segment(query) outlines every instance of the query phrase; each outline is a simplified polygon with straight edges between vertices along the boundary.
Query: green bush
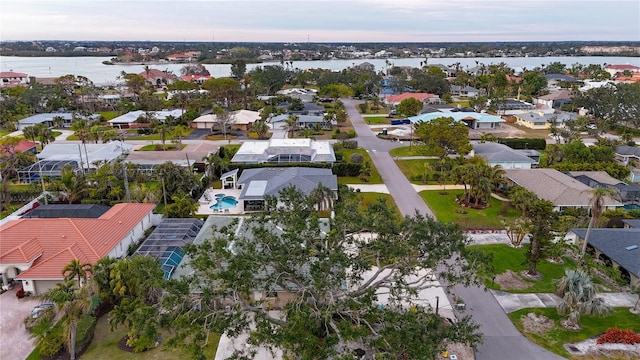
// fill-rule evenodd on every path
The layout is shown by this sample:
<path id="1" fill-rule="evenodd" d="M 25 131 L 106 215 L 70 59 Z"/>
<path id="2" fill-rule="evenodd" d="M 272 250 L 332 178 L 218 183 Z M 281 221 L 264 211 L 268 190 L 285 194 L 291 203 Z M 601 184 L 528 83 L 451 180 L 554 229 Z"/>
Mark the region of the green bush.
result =
<path id="1" fill-rule="evenodd" d="M 58 325 L 56 325 L 49 334 L 47 334 L 39 345 L 39 349 L 40 355 L 45 356 L 53 356 L 57 354 L 62 350 L 64 343 L 62 327 Z"/>
<path id="2" fill-rule="evenodd" d="M 351 153 L 350 159 L 349 159 L 351 163 L 358 164 L 362 164 L 364 161 L 364 155 L 363 155 L 359 153 L 353 153 L 352 155 Z"/>
<path id="3" fill-rule="evenodd" d="M 498 143 L 504 144 L 514 149 L 525 149 L 544 150 L 546 147 L 546 140 L 539 138 L 525 138 L 507 139 L 501 138 L 503 139 L 498 139 Z"/>

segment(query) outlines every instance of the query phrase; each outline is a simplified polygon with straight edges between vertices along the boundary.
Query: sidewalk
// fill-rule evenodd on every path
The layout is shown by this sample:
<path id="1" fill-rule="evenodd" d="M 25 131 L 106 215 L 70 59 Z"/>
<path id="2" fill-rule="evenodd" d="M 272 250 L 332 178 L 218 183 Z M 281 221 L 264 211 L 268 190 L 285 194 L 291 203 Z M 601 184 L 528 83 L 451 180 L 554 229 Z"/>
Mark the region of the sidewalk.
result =
<path id="1" fill-rule="evenodd" d="M 500 305 L 507 314 L 525 308 L 536 308 L 555 307 L 562 301 L 559 297 L 552 293 L 511 293 L 495 290 L 490 290 Z M 633 307 L 637 300 L 637 296 L 630 293 L 598 293 L 596 297 L 601 297 L 605 299 L 605 303 L 613 307 Z"/>

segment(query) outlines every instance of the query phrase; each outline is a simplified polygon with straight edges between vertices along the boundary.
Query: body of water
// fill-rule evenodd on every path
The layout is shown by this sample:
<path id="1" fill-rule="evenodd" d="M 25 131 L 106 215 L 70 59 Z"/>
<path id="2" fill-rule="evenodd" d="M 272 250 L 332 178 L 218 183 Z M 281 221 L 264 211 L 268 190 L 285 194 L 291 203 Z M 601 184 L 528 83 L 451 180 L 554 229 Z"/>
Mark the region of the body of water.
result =
<path id="1" fill-rule="evenodd" d="M 86 77 L 98 85 L 114 85 L 123 71 L 129 73 L 140 73 L 144 71 L 144 65 L 103 65 L 103 61 L 112 59 L 108 57 L 12 57 L 2 56 L 0 60 L 0 71 L 14 71 L 24 73 L 37 77 L 57 77 L 70 74 Z M 578 63 L 583 65 L 598 64 L 631 64 L 640 67 L 640 57 L 580 56 L 582 57 L 519 57 L 497 58 L 432 58 L 428 60 L 429 64 L 442 64 L 450 66 L 459 62 L 463 70 L 479 64 L 497 64 L 503 62 L 520 72 L 523 68 L 530 69 L 556 62 L 564 63 L 568 68 L 573 64 Z M 403 58 L 399 59 L 359 59 L 337 60 L 303 61 L 294 61 L 291 68 L 304 69 L 322 68 L 337 71 L 366 62 L 373 64 L 377 71 L 385 71 L 388 61 L 395 66 L 404 66 L 419 67 L 424 58 Z M 214 78 L 230 76 L 231 72 L 229 64 L 204 65 Z M 167 64 L 149 64 L 151 68 L 170 71 L 179 76 L 183 64 Z M 256 67 L 272 64 L 279 64 L 279 62 L 270 63 L 266 62 L 259 64 L 247 64 L 247 71 L 251 70 Z"/>

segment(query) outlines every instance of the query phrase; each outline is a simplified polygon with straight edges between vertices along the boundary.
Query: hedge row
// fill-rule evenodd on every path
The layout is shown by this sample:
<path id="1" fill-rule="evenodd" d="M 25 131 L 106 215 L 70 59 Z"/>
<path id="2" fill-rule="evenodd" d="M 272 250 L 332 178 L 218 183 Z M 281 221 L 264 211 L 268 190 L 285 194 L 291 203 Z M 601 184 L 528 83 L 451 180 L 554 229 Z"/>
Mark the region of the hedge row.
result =
<path id="1" fill-rule="evenodd" d="M 546 140 L 539 138 L 522 138 L 512 139 L 500 138 L 497 142 L 508 146 L 514 149 L 525 149 L 544 150 L 546 147 Z"/>

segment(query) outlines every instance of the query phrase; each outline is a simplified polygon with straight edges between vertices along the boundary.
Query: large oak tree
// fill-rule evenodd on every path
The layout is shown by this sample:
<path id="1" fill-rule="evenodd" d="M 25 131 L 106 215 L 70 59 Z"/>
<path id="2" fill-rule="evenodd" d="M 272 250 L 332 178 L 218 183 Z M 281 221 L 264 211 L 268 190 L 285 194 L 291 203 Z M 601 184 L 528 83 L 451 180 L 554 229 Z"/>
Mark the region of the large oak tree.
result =
<path id="1" fill-rule="evenodd" d="M 448 285 L 477 282 L 477 274 L 485 273 L 484 264 L 490 263 L 477 252 L 466 247 L 468 241 L 457 226 L 438 222 L 418 214 L 400 219 L 384 200 L 370 205 L 366 211 L 359 210 L 360 197 L 354 192 L 342 188 L 340 200 L 334 206 L 335 217 L 329 220 L 330 230 L 320 225 L 314 196 L 307 197 L 293 188 L 282 190 L 279 199 L 267 199 L 267 212 L 243 219 L 243 223 L 215 229 L 209 241 L 186 248 L 192 270 L 190 276 L 184 278 L 195 296 L 187 292 L 172 301 L 170 296 L 165 298 L 166 314 L 171 317 L 179 342 L 187 341 L 195 352 L 201 350 L 211 333 L 224 333 L 233 338 L 251 329 L 249 343 L 278 349 L 294 359 L 328 358 L 355 359 L 354 348 L 382 358 L 432 359 L 443 350 L 448 342 L 458 342 L 475 346 L 480 340 L 478 328 L 467 316 L 452 325 L 443 320 L 428 306 L 420 306 L 416 300 L 421 290 L 440 285 L 434 278 L 446 279 Z M 274 307 L 269 299 L 251 297 L 254 293 L 271 294 L 277 293 L 287 299 Z"/>

